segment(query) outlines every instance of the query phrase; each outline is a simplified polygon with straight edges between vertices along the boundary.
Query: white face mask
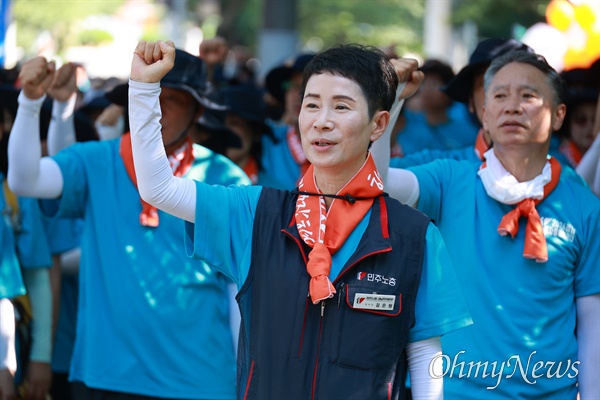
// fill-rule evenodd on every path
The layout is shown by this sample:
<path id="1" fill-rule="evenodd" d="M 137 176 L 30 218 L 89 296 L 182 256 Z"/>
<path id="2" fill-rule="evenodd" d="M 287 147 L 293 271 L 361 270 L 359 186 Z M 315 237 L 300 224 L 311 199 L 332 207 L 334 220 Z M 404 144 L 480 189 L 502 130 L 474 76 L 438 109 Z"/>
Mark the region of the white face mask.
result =
<path id="1" fill-rule="evenodd" d="M 551 179 L 551 167 L 550 162 L 546 162 L 541 174 L 536 177 L 532 180 L 524 182 L 518 182 L 516 178 L 507 171 L 497 158 L 493 148 L 485 152 L 486 167 L 479 170 L 478 174 L 488 195 L 498 201 L 505 204 L 516 204 L 523 200 L 528 198 L 535 199 L 542 199 L 544 196 L 544 187 Z"/>

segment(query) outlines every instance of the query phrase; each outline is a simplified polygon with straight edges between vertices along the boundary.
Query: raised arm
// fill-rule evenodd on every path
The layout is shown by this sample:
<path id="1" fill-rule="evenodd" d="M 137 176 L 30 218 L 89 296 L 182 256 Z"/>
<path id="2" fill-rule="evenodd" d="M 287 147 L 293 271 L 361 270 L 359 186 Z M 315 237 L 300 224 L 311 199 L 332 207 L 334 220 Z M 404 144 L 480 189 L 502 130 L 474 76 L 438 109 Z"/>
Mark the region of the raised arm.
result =
<path id="1" fill-rule="evenodd" d="M 56 73 L 52 83 L 48 89 L 47 94 L 53 98 L 52 119 L 50 123 L 47 142 L 49 155 L 54 155 L 64 148 L 68 147 L 76 142 L 76 138 L 74 124 L 74 110 L 77 97 L 76 94 L 77 87 L 76 80 L 76 72 L 77 66 L 72 63 L 68 63 L 60 67 Z"/>
<path id="2" fill-rule="evenodd" d="M 63 188 L 63 176 L 57 163 L 51 158 L 41 157 L 40 128 L 40 110 L 45 97 L 45 93 L 54 78 L 55 66 L 53 62 L 48 62 L 42 57 L 38 57 L 26 62 L 22 67 L 19 77 L 23 87 L 22 91 L 19 96 L 19 106 L 8 144 L 8 156 L 9 166 L 7 179 L 11 189 L 15 194 L 28 197 L 49 198 L 56 198 L 61 195 Z"/>
<path id="3" fill-rule="evenodd" d="M 411 206 L 416 206 L 419 195 L 419 186 L 415 175 L 411 172 L 407 170 L 394 168 L 389 168 L 390 160 L 391 136 L 394 125 L 402 107 L 404 100 L 415 93 L 423 80 L 423 73 L 417 70 L 417 64 L 416 60 L 408 59 L 396 59 L 391 61 L 395 67 L 399 82 L 396 99 L 391 111 L 391 119 L 383 135 L 372 144 L 371 151 L 379 172 L 385 184 L 385 190 L 391 197 Z"/>
<path id="4" fill-rule="evenodd" d="M 159 97 L 160 93 L 159 83 L 162 78 L 174 65 L 175 49 L 173 42 L 151 42 L 139 41 L 133 56 L 129 86 L 129 109 L 132 149 L 139 193 L 142 199 L 157 208 L 190 222 L 195 222 L 196 191 L 194 181 L 173 176 L 162 141 L 160 120 L 161 116 Z"/>

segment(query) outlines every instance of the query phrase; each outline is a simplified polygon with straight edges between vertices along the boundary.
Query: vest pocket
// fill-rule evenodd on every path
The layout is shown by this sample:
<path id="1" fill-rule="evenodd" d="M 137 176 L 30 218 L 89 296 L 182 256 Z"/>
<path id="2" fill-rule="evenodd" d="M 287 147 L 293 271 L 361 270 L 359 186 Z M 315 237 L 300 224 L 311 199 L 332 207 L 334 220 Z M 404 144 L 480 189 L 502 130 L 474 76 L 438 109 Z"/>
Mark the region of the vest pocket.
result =
<path id="1" fill-rule="evenodd" d="M 400 356 L 401 350 L 405 346 L 408 330 L 408 317 L 402 313 L 402 293 L 398 292 L 396 288 L 383 288 L 379 285 L 345 285 L 345 298 L 341 302 L 339 321 L 339 327 L 334 327 L 338 335 L 337 348 L 333 361 L 340 366 L 369 370 L 388 370 L 393 369 Z"/>

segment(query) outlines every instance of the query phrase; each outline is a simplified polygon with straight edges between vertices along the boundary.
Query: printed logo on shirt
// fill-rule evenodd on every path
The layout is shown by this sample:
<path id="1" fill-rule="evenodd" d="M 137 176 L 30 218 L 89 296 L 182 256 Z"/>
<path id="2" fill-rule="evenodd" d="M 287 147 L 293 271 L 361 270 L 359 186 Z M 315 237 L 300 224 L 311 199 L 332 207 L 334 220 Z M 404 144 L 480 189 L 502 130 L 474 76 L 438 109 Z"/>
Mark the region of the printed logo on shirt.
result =
<path id="1" fill-rule="evenodd" d="M 366 281 L 372 282 L 376 282 L 391 286 L 395 286 L 396 284 L 396 279 L 394 278 L 389 278 L 379 274 L 370 273 L 362 272 L 358 272 L 357 275 L 357 279 L 360 280 L 364 280 L 366 277 Z"/>
<path id="2" fill-rule="evenodd" d="M 566 241 L 573 242 L 575 237 L 576 231 L 573 225 L 554 219 L 555 218 L 542 217 L 541 221 L 543 228 L 544 235 L 547 237 L 551 236 L 560 238 Z"/>

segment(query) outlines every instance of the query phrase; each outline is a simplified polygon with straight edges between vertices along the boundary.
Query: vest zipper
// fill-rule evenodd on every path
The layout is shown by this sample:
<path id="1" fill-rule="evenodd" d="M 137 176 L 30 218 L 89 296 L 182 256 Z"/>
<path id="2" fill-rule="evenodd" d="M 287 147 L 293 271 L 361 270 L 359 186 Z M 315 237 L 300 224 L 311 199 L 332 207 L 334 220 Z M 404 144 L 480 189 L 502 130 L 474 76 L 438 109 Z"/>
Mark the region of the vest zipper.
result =
<path id="1" fill-rule="evenodd" d="M 341 300 L 342 300 L 345 288 L 345 282 L 342 282 L 340 286 L 340 290 L 338 296 L 338 301 L 337 306 L 339 310 L 341 304 Z"/>
<path id="2" fill-rule="evenodd" d="M 315 396 L 317 380 L 317 375 L 319 360 L 320 348 L 322 336 L 323 326 L 323 318 L 325 306 L 325 300 L 321 300 L 321 316 L 319 330 L 318 343 L 315 364 L 313 378 L 312 396 L 312 400 L 314 400 Z"/>

